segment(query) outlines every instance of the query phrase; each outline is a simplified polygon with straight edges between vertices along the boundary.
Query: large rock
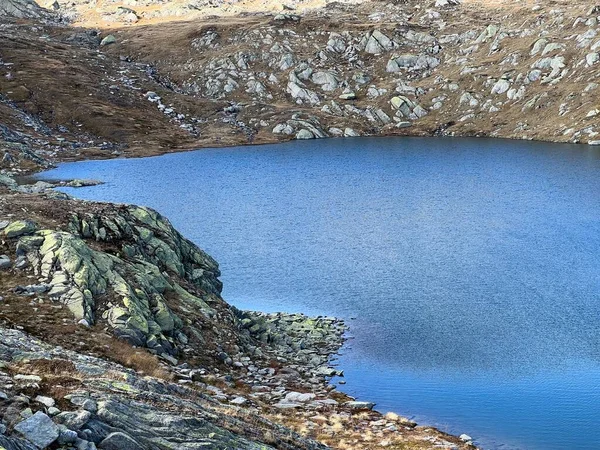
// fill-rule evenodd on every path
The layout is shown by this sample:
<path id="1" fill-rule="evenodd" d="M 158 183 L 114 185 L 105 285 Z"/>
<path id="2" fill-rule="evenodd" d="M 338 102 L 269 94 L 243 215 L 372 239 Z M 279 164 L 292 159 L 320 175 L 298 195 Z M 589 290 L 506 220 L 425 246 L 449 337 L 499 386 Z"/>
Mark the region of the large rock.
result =
<path id="1" fill-rule="evenodd" d="M 144 448 L 130 436 L 124 433 L 120 432 L 115 432 L 110 434 L 100 443 L 98 448 L 101 450 L 144 450 Z"/>
<path id="2" fill-rule="evenodd" d="M 37 227 L 35 223 L 31 221 L 27 220 L 21 220 L 13 222 L 4 229 L 4 233 L 7 238 L 14 238 L 25 235 L 33 233 Z"/>
<path id="3" fill-rule="evenodd" d="M 354 410 L 371 410 L 375 405 L 375 403 L 363 401 L 349 401 L 344 403 L 344 406 Z"/>
<path id="4" fill-rule="evenodd" d="M 407 118 L 415 120 L 424 116 L 427 115 L 427 111 L 419 105 L 414 102 L 408 98 L 404 96 L 397 96 L 392 98 L 390 102 L 392 106 L 396 111 L 396 116 L 402 118 Z"/>
<path id="5" fill-rule="evenodd" d="M 0 16 L 8 16 L 20 18 L 41 18 L 50 16 L 49 12 L 43 9 L 33 0 L 0 0 Z"/>
<path id="6" fill-rule="evenodd" d="M 55 417 L 55 421 L 66 426 L 68 428 L 75 431 L 79 430 L 89 421 L 91 417 L 91 413 L 87 411 L 81 411 L 73 412 L 70 411 L 66 412 L 62 412 Z"/>
<path id="7" fill-rule="evenodd" d="M 397 57 L 390 59 L 386 67 L 386 72 L 398 72 L 402 69 L 411 70 L 419 70 L 432 69 L 438 66 L 440 63 L 439 59 L 428 55 L 402 55 Z"/>
<path id="8" fill-rule="evenodd" d="M 300 129 L 296 135 L 296 139 L 299 140 L 306 140 L 313 139 L 315 138 L 314 134 L 310 131 L 305 129 Z"/>
<path id="9" fill-rule="evenodd" d="M 288 84 L 287 92 L 295 99 L 303 102 L 307 102 L 311 104 L 316 104 L 320 103 L 320 99 L 316 93 L 300 86 L 300 85 L 294 82 L 290 81 Z"/>
<path id="10" fill-rule="evenodd" d="M 6 255 L 0 255 L 0 270 L 4 270 L 9 269 L 12 265 L 10 257 L 9 257 Z"/>
<path id="11" fill-rule="evenodd" d="M 32 416 L 16 425 L 15 430 L 25 438 L 39 448 L 42 449 L 53 443 L 59 437 L 59 430 L 57 425 L 45 414 L 41 412 L 37 412 Z"/>
<path id="12" fill-rule="evenodd" d="M 323 91 L 332 91 L 338 88 L 338 79 L 333 73 L 325 71 L 320 72 L 316 72 L 312 74 L 312 79 L 313 83 L 320 85 Z"/>
<path id="13" fill-rule="evenodd" d="M 38 450 L 38 447 L 27 441 L 23 439 L 14 436 L 6 437 L 0 434 L 0 449 L 9 450 Z"/>
<path id="14" fill-rule="evenodd" d="M 366 34 L 363 38 L 361 42 L 361 46 L 363 46 L 365 52 L 373 54 L 380 54 L 386 51 L 388 51 L 394 48 L 395 43 L 379 30 L 373 30 L 375 31 Z"/>
<path id="15" fill-rule="evenodd" d="M 504 79 L 500 79 L 493 85 L 491 93 L 494 94 L 502 94 L 508 91 L 510 87 L 510 83 L 508 80 Z"/>

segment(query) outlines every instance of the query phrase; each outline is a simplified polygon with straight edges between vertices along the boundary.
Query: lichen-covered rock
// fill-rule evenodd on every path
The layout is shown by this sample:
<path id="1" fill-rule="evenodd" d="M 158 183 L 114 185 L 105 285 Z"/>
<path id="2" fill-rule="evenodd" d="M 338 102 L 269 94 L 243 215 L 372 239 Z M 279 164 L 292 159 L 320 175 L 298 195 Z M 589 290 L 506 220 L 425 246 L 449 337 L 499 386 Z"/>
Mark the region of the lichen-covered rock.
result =
<path id="1" fill-rule="evenodd" d="M 113 328 L 116 335 L 138 346 L 145 346 L 160 354 L 174 354 L 176 345 L 175 337 L 184 324 L 168 305 L 167 297 L 174 297 L 191 309 L 210 317 L 215 313 L 203 297 L 218 296 L 223 286 L 217 278 L 220 274 L 217 263 L 209 256 L 177 232 L 166 219 L 150 209 L 130 206 L 121 208 L 112 217 L 93 215 L 74 215 L 70 223 L 70 232 L 47 230 L 38 230 L 34 235 L 22 237 L 17 244 L 17 254 L 25 256 L 37 275 L 45 279 L 51 288 L 48 295 L 66 305 L 77 320 L 83 320 L 92 325 L 98 320 L 95 311 L 103 311 L 102 316 Z M 88 239 L 121 245 L 121 252 L 114 254 L 92 248 Z M 102 304 L 100 299 L 108 293 L 114 294 L 121 302 Z M 174 279 L 194 286 L 195 294 L 187 290 Z M 24 230 L 29 222 L 24 222 L 22 226 L 14 227 L 12 223 L 6 230 Z"/>
<path id="2" fill-rule="evenodd" d="M 25 235 L 33 233 L 37 227 L 35 223 L 31 221 L 23 220 L 25 221 L 16 221 L 9 224 L 4 230 L 4 235 L 8 238 L 14 238 Z"/>

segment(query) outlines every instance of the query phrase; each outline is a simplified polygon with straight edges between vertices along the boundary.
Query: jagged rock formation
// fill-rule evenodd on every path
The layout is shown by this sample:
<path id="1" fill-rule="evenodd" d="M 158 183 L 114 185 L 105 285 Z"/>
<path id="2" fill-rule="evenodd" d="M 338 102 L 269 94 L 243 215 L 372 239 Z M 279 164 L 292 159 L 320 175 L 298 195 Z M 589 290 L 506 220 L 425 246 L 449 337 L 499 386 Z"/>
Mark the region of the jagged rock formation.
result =
<path id="1" fill-rule="evenodd" d="M 147 347 L 160 354 L 174 355 L 178 343 L 187 342 L 187 337 L 182 333 L 183 321 L 168 306 L 167 297 L 209 317 L 216 315 L 216 311 L 206 303 L 217 299 L 221 289 L 217 263 L 176 231 L 168 221 L 152 210 L 139 207 L 124 207 L 109 216 L 73 216 L 69 225 L 72 233 L 49 230 L 36 230 L 29 222 L 14 222 L 3 231 L 6 237 L 19 238 L 16 247 L 18 256 L 25 257 L 43 282 L 37 287 L 23 288 L 47 290 L 49 296 L 65 304 L 77 319 L 91 325 L 95 324 L 99 315 L 108 322 L 118 336 L 126 339 L 134 345 Z M 85 242 L 85 237 L 120 246 L 119 256 L 95 250 Z M 186 281 L 201 293 L 194 295 L 181 286 Z M 103 304 L 98 300 L 110 292 L 114 295 L 111 302 Z M 183 281 L 177 283 L 168 273 Z"/>
<path id="2" fill-rule="evenodd" d="M 48 12 L 44 10 L 33 0 L 0 0 L 0 16 L 6 16 L 18 18 L 44 18 L 49 16 Z"/>

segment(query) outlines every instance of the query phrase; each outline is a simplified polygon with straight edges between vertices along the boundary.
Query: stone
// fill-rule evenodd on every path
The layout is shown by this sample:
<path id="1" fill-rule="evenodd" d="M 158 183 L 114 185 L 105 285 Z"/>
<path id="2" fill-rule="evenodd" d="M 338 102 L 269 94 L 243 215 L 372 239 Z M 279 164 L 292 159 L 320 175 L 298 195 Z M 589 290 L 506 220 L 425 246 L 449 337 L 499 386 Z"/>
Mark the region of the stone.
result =
<path id="1" fill-rule="evenodd" d="M 375 30 L 371 33 L 366 35 L 364 39 L 365 41 L 365 52 L 372 54 L 380 54 L 387 50 L 393 49 L 394 44 L 392 40 L 391 40 L 379 30 Z"/>
<path id="2" fill-rule="evenodd" d="M 316 398 L 316 395 L 312 393 L 289 392 L 285 397 L 285 401 L 288 402 L 299 403 L 303 403 L 308 402 Z"/>
<path id="3" fill-rule="evenodd" d="M 120 432 L 113 432 L 108 435 L 97 447 L 101 450 L 145 450 L 142 446 L 130 436 L 124 433 Z"/>
<path id="4" fill-rule="evenodd" d="M 41 412 L 38 412 L 29 418 L 17 424 L 14 429 L 26 439 L 41 449 L 45 448 L 54 442 L 59 436 L 58 426 L 45 414 Z"/>
<path id="5" fill-rule="evenodd" d="M 591 66 L 600 61 L 600 54 L 595 52 L 594 52 L 586 55 L 586 62 L 588 66 Z"/>
<path id="6" fill-rule="evenodd" d="M 59 445 L 74 444 L 78 438 L 78 435 L 76 431 L 71 430 L 67 428 L 63 425 L 59 425 L 60 433 L 59 431 L 59 436 L 57 441 Z"/>
<path id="7" fill-rule="evenodd" d="M 323 91 L 332 91 L 338 88 L 338 80 L 334 73 L 323 71 L 313 73 L 311 78 L 313 83 L 320 85 Z"/>
<path id="8" fill-rule="evenodd" d="M 290 81 L 288 84 L 287 92 L 295 99 L 302 101 L 305 101 L 309 103 L 314 105 L 320 103 L 320 99 L 316 93 L 300 86 L 300 85 L 294 82 Z"/>
<path id="9" fill-rule="evenodd" d="M 97 402 L 91 399 L 88 399 L 83 402 L 81 406 L 83 410 L 87 411 L 93 414 L 97 412 L 98 407 L 97 407 Z"/>
<path id="10" fill-rule="evenodd" d="M 101 40 L 100 45 L 102 47 L 116 43 L 116 39 L 114 35 L 110 34 L 109 34 Z"/>
<path id="11" fill-rule="evenodd" d="M 97 448 L 93 441 L 91 442 L 84 439 L 77 438 L 75 442 L 75 446 L 76 450 L 97 450 Z"/>
<path id="12" fill-rule="evenodd" d="M 466 434 L 462 434 L 458 437 L 464 442 L 468 442 L 473 440 L 472 437 Z"/>
<path id="13" fill-rule="evenodd" d="M 310 131 L 305 129 L 300 129 L 296 135 L 296 139 L 299 140 L 304 140 L 313 139 L 315 138 L 314 134 Z"/>
<path id="14" fill-rule="evenodd" d="M 83 427 L 87 423 L 91 417 L 91 413 L 88 411 L 80 411 L 76 412 L 62 412 L 55 417 L 56 422 L 64 425 L 68 428 L 77 431 Z"/>
<path id="15" fill-rule="evenodd" d="M 356 410 L 372 410 L 375 405 L 375 403 L 363 401 L 349 401 L 342 404 L 345 406 L 351 409 Z"/>
<path id="16" fill-rule="evenodd" d="M 294 128 L 287 124 L 278 124 L 273 128 L 272 132 L 275 134 L 281 134 L 290 135 L 294 133 Z"/>
<path id="17" fill-rule="evenodd" d="M 34 401 L 42 404 L 48 408 L 55 406 L 55 400 L 50 397 L 42 396 L 39 395 L 34 398 Z"/>
<path id="18" fill-rule="evenodd" d="M 329 377 L 335 376 L 337 372 L 337 370 L 330 367 L 319 367 L 321 368 L 317 369 L 315 373 L 318 375 Z"/>
<path id="19" fill-rule="evenodd" d="M 32 234 L 37 228 L 36 224 L 31 221 L 25 220 L 21 220 L 13 222 L 4 229 L 4 233 L 7 238 L 14 238 L 19 237 L 25 235 Z"/>
<path id="20" fill-rule="evenodd" d="M 10 257 L 6 255 L 0 255 L 0 270 L 4 270 L 9 269 L 11 268 L 12 264 Z"/>
<path id="21" fill-rule="evenodd" d="M 18 375 L 13 376 L 15 381 L 19 381 L 25 383 L 40 383 L 42 380 L 42 378 L 36 375 L 35 375 L 16 374 Z"/>
<path id="22" fill-rule="evenodd" d="M 302 408 L 302 404 L 293 402 L 281 401 L 279 402 L 274 404 L 273 406 L 279 409 L 295 409 Z"/>
<path id="23" fill-rule="evenodd" d="M 239 396 L 235 398 L 229 401 L 231 402 L 229 403 L 240 406 L 245 404 L 249 401 L 246 398 Z"/>
<path id="24" fill-rule="evenodd" d="M 340 95 L 339 98 L 343 100 L 355 100 L 356 98 L 356 93 L 352 91 L 348 92 L 346 92 Z"/>
<path id="25" fill-rule="evenodd" d="M 508 80 L 503 79 L 499 79 L 494 85 L 491 92 L 493 94 L 502 94 L 508 91 L 510 87 L 510 84 Z"/>

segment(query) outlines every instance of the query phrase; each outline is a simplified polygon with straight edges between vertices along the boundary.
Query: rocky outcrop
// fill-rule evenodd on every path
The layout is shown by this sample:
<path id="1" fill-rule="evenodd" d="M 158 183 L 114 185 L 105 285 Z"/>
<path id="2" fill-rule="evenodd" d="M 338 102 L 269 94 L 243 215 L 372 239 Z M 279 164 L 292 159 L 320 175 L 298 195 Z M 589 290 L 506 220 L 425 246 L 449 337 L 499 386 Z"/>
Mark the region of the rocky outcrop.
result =
<path id="1" fill-rule="evenodd" d="M 0 16 L 4 15 L 17 18 L 42 18 L 49 17 L 50 14 L 39 6 L 34 0 L 0 0 Z"/>
<path id="2" fill-rule="evenodd" d="M 147 208 L 130 206 L 117 209 L 107 216 L 73 214 L 69 223 L 69 232 L 37 228 L 31 221 L 18 221 L 10 223 L 3 232 L 7 238 L 16 239 L 16 257 L 25 258 L 41 281 L 36 287 L 22 287 L 23 292 L 46 292 L 49 297 L 66 305 L 77 320 L 86 325 L 94 325 L 101 317 L 113 328 L 115 334 L 135 345 L 148 347 L 159 354 L 175 355 L 179 343 L 188 341 L 183 332 L 183 321 L 168 305 L 174 303 L 210 318 L 217 313 L 208 303 L 217 299 L 222 287 L 218 277 L 220 273 L 216 262 L 192 243 L 184 238 L 159 214 Z M 100 242 L 116 246 L 113 254 L 93 248 L 92 242 Z M 102 301 L 109 293 L 111 300 L 107 302 Z"/>

